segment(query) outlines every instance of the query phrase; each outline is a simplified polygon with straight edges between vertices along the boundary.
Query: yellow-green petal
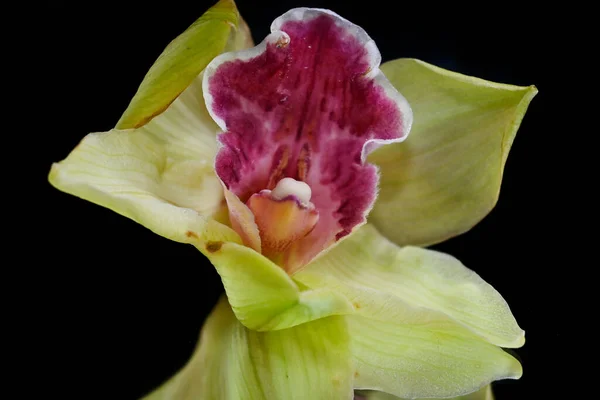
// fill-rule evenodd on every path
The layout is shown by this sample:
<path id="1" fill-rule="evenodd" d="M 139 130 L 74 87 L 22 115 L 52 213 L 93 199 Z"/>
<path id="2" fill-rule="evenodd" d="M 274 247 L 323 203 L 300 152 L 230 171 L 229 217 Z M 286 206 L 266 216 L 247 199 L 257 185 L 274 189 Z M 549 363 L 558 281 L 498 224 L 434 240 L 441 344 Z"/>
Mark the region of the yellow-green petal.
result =
<path id="1" fill-rule="evenodd" d="M 218 128 L 210 118 L 203 104 L 200 76 L 175 100 L 165 112 L 142 127 L 134 130 L 112 130 L 108 132 L 88 134 L 66 159 L 53 165 L 49 177 L 50 183 L 60 190 L 108 208 L 141 224 L 158 234 L 178 242 L 191 243 L 196 237 L 205 240 L 241 241 L 233 230 L 210 219 L 220 206 L 222 199 L 222 187 L 213 170 L 212 164 L 216 148 L 215 136 Z"/>
<path id="2" fill-rule="evenodd" d="M 503 379 L 518 379 L 522 374 L 521 365 L 516 359 L 501 349 L 477 336 L 442 313 L 432 310 L 414 307 L 390 295 L 374 292 L 364 299 L 371 302 L 369 316 L 356 314 L 345 316 L 351 340 L 351 349 L 356 370 L 354 388 L 382 391 L 403 398 L 456 397 L 477 390 L 493 381 Z"/>
<path id="3" fill-rule="evenodd" d="M 253 44 L 245 23 L 240 19 L 240 29 L 230 33 L 231 27 L 223 21 L 237 13 L 233 1 L 220 1 L 165 51 L 146 78 L 134 100 L 124 115 L 150 119 L 139 96 L 160 92 L 165 97 L 156 101 L 168 107 L 162 113 L 137 129 L 114 129 L 108 132 L 88 134 L 64 161 L 53 164 L 49 177 L 50 183 L 60 190 L 108 208 L 141 224 L 158 234 L 175 241 L 194 244 L 203 250 L 205 241 L 242 241 L 232 229 L 211 219 L 220 211 L 223 198 L 222 187 L 214 172 L 213 163 L 217 149 L 216 134 L 221 131 L 209 115 L 204 102 L 202 87 L 202 70 L 209 61 L 200 61 L 192 66 L 187 58 L 183 61 L 186 67 L 173 66 L 173 76 L 157 74 L 167 66 L 184 57 L 183 43 L 201 54 L 228 49 L 240 50 Z M 219 27 L 228 26 L 226 31 L 214 30 L 204 42 L 200 36 L 216 22 Z M 217 42 L 222 43 L 220 49 L 203 50 L 205 46 L 213 46 Z M 185 73 L 179 74 L 181 68 L 185 68 Z M 179 88 L 185 79 L 185 87 Z"/>
<path id="4" fill-rule="evenodd" d="M 345 322 L 339 317 L 331 317 L 292 328 L 273 332 L 258 332 L 249 330 L 239 323 L 231 311 L 226 299 L 223 297 L 204 325 L 198 347 L 188 364 L 177 374 L 156 391 L 147 396 L 145 400 L 272 400 L 276 399 L 297 400 L 311 400 L 352 399 L 352 366 L 349 351 L 349 342 Z"/>
<path id="5" fill-rule="evenodd" d="M 524 342 L 524 333 L 513 316 L 507 303 L 495 289 L 453 257 L 439 252 L 413 247 L 399 247 L 385 238 L 370 224 L 366 224 L 323 256 L 317 259 L 296 275 L 295 279 L 312 288 L 326 287 L 344 294 L 359 304 L 358 311 L 368 316 L 371 311 L 362 301 L 360 296 L 369 296 L 369 290 L 388 294 L 411 305 L 441 312 L 463 325 L 492 344 L 503 347 L 521 347 Z"/>
<path id="6" fill-rule="evenodd" d="M 226 50 L 234 49 L 238 46 L 252 47 L 249 31 L 240 17 L 234 0 L 221 0 L 208 10 L 185 31 L 168 45 L 148 72 L 126 110 L 115 127 L 121 129 L 138 128 L 165 110 L 180 93 L 184 91 L 208 64 L 212 59 Z"/>
<path id="7" fill-rule="evenodd" d="M 472 393 L 466 395 L 450 398 L 444 400 L 495 400 L 492 392 L 491 385 L 486 385 L 486 386 Z M 370 400 L 405 400 L 400 398 L 384 392 L 368 391 L 369 392 L 362 393 L 359 399 Z M 427 400 L 425 399 L 412 399 L 415 400 Z M 434 400 L 433 398 L 428 400 Z"/>
<path id="8" fill-rule="evenodd" d="M 381 176 L 379 196 L 369 218 L 384 235 L 400 245 L 429 245 L 463 233 L 480 221 L 495 205 L 498 198 L 504 166 L 514 138 L 530 102 L 537 92 L 535 86 L 521 87 L 496 83 L 451 72 L 414 59 L 399 59 L 382 64 L 381 69 L 390 81 L 408 101 L 413 111 L 414 120 L 409 138 L 402 143 L 385 146 L 371 154 L 368 160 L 380 166 Z"/>
<path id="9" fill-rule="evenodd" d="M 205 253 L 220 275 L 230 303 L 236 316 L 242 324 L 251 329 L 261 331 L 285 329 L 314 320 L 332 315 L 340 315 L 352 312 L 354 308 L 343 295 L 325 288 L 313 290 L 309 289 L 302 290 L 298 286 L 283 269 L 252 249 L 235 243 L 219 242 L 206 242 Z"/>

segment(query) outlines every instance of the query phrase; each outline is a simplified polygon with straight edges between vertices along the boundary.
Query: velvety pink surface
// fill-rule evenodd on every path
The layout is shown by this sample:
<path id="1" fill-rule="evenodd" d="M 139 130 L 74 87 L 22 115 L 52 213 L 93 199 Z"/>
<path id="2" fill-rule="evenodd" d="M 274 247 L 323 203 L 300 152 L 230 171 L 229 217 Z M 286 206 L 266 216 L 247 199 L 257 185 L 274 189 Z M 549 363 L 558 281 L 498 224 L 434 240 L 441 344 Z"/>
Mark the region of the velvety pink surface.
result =
<path id="1" fill-rule="evenodd" d="M 289 20 L 280 29 L 289 35 L 289 42 L 269 43 L 264 52 L 251 59 L 227 61 L 219 66 L 209 81 L 209 91 L 212 96 L 212 113 L 225 122 L 227 131 L 219 136 L 222 146 L 216 158 L 216 171 L 225 185 L 243 201 L 263 189 L 272 189 L 281 178 L 288 177 L 305 181 L 312 189 L 312 201 L 321 216 L 317 225 L 307 238 L 310 247 L 323 247 L 350 232 L 354 226 L 362 222 L 375 199 L 378 179 L 374 166 L 361 163 L 361 151 L 366 141 L 372 139 L 394 139 L 402 136 L 402 116 L 395 101 L 372 79 L 365 76 L 373 66 L 364 44 L 347 29 L 348 23 L 326 13 L 318 13 L 311 18 L 301 21 Z"/>

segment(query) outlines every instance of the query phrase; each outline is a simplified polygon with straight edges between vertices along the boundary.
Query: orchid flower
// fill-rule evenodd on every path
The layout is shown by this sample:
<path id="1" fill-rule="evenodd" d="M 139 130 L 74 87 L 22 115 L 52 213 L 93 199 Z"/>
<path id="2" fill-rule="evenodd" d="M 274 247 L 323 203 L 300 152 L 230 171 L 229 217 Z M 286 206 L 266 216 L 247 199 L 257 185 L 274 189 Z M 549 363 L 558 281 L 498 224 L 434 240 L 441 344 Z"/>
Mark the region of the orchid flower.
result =
<path id="1" fill-rule="evenodd" d="M 450 255 L 421 248 L 467 231 L 490 211 L 496 202 L 509 148 L 536 88 L 504 85 L 458 74 L 412 59 L 399 59 L 380 65 L 381 55 L 366 31 L 329 10 L 294 8 L 273 21 L 270 34 L 256 47 L 232 0 L 221 0 L 167 47 L 147 75 L 115 129 L 86 136 L 64 161 L 53 165 L 48 179 L 56 188 L 111 209 L 172 240 L 193 245 L 210 260 L 222 278 L 226 292 L 204 324 L 197 349 L 188 364 L 148 399 L 352 399 L 358 389 L 366 399 L 470 396 L 471 400 L 491 398 L 488 383 L 500 379 L 517 379 L 522 375 L 521 363 L 502 349 L 522 347 L 525 336 L 500 293 Z"/>

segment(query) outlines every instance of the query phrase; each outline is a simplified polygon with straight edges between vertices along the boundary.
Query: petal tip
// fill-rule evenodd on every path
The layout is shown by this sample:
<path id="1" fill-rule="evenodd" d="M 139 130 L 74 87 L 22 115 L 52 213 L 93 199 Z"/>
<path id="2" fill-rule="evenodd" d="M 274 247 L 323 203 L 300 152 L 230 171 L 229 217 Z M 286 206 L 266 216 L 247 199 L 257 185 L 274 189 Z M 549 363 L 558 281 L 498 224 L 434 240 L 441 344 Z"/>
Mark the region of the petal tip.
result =
<path id="1" fill-rule="evenodd" d="M 517 380 L 521 378 L 523 374 L 523 369 L 521 363 L 515 359 L 514 358 L 514 362 L 512 366 L 513 367 L 511 375 L 507 376 L 507 379 L 510 379 Z"/>
<path id="2" fill-rule="evenodd" d="M 516 357 L 509 353 L 503 350 L 499 350 L 504 353 L 505 360 L 504 361 L 503 366 L 498 368 L 497 373 L 489 383 L 491 383 L 494 381 L 506 379 L 517 380 L 521 378 L 523 374 L 523 368 L 521 363 Z"/>
<path id="3" fill-rule="evenodd" d="M 62 162 L 54 162 L 51 166 L 50 170 L 47 177 L 48 181 L 54 188 L 64 192 L 65 191 L 63 183 L 63 176 L 62 166 L 63 168 Z"/>
<path id="4" fill-rule="evenodd" d="M 525 339 L 525 331 L 521 329 L 520 329 L 519 333 L 518 333 L 513 341 L 506 344 L 501 347 L 510 348 L 519 348 L 523 346 L 524 346 L 526 340 Z"/>

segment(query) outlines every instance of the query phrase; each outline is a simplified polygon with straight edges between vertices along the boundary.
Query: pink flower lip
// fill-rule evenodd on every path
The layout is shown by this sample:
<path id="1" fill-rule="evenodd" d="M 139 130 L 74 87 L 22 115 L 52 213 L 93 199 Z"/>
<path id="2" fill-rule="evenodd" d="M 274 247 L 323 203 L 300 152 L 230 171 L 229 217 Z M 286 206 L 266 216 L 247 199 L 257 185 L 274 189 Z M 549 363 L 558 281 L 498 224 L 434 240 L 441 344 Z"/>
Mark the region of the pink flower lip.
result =
<path id="1" fill-rule="evenodd" d="M 318 215 L 318 221 L 312 229 L 288 248 L 283 267 L 292 274 L 320 252 L 365 222 L 376 198 L 378 179 L 376 167 L 365 162 L 367 155 L 381 145 L 402 141 L 408 134 L 412 121 L 412 113 L 407 102 L 392 86 L 378 68 L 382 57 L 373 41 L 364 30 L 330 11 L 320 9 L 298 8 L 287 12 L 273 22 L 270 34 L 256 48 L 222 55 L 213 60 L 206 69 L 203 82 L 206 103 L 210 114 L 224 131 L 218 138 L 221 145 L 215 161 L 215 170 L 227 189 L 245 203 L 254 195 L 264 190 L 273 190 L 284 177 L 307 183 L 312 192 L 311 202 Z"/>

